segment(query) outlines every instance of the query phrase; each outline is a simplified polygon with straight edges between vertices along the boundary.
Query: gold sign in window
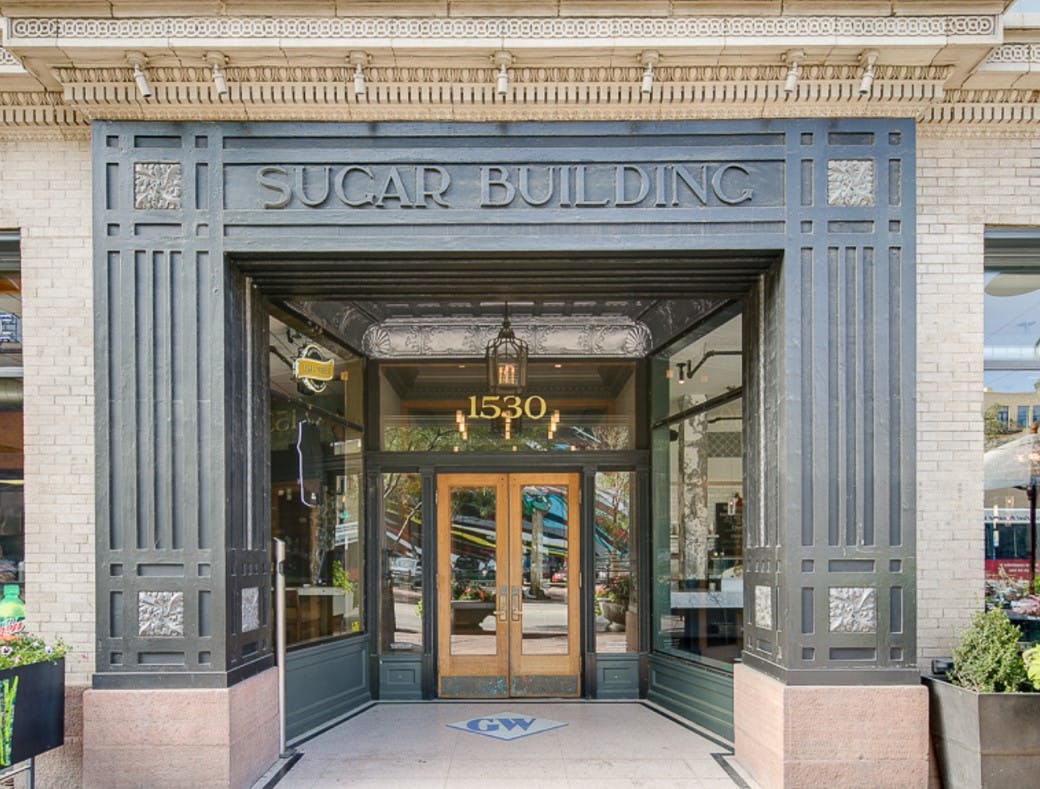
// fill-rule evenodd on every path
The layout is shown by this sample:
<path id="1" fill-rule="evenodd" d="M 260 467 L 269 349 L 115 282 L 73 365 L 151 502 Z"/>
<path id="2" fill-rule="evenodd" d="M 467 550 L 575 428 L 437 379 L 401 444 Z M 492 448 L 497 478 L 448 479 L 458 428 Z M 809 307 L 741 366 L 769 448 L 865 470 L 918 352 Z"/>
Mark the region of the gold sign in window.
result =
<path id="1" fill-rule="evenodd" d="M 322 361 L 311 359 L 302 358 L 294 360 L 293 375 L 298 379 L 306 378 L 307 379 L 327 382 L 333 380 L 334 366 L 334 361 L 330 360 L 326 361 Z"/>

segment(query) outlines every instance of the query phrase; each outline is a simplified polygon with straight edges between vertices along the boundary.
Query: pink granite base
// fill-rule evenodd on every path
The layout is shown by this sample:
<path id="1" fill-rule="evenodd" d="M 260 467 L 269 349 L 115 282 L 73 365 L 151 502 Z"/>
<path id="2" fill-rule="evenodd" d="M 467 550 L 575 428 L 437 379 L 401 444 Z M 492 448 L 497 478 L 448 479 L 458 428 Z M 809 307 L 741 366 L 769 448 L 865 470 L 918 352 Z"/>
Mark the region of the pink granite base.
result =
<path id="1" fill-rule="evenodd" d="M 64 744 L 60 747 L 37 756 L 35 764 L 35 784 L 40 787 L 82 787 L 83 697 L 88 688 L 84 685 L 71 684 L 66 680 L 65 696 Z"/>
<path id="2" fill-rule="evenodd" d="M 735 757 L 759 784 L 765 787 L 928 787 L 929 776 L 928 694 L 925 686 L 789 686 L 747 666 L 738 664 L 734 672 Z"/>
<path id="3" fill-rule="evenodd" d="M 145 786 L 237 788 L 250 786 L 278 758 L 277 671 L 273 668 L 227 689 L 207 689 L 87 690 L 83 698 L 83 786 L 110 789 Z"/>

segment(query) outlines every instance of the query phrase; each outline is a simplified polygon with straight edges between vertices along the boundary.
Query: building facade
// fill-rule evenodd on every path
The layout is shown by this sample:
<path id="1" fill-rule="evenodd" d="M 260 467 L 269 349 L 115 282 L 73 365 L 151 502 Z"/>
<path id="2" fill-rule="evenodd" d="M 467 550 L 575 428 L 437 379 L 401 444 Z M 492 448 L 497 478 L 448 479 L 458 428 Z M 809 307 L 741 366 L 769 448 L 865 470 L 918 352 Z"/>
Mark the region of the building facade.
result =
<path id="1" fill-rule="evenodd" d="M 22 584 L 32 626 L 69 641 L 66 746 L 40 762 L 49 777 L 79 785 L 248 785 L 279 756 L 272 537 L 285 544 L 287 733 L 296 738 L 374 699 L 539 697 L 646 698 L 734 741 L 737 758 L 763 786 L 928 783 L 928 699 L 919 677 L 980 606 L 995 520 L 1022 508 L 1004 496 L 987 531 L 979 525 L 980 502 L 991 508 L 983 452 L 1036 420 L 1029 304 L 1035 283 L 1038 19 L 1010 2 L 744 3 L 738 15 L 721 3 L 634 1 L 621 3 L 313 2 L 272 10 L 269 3 L 0 3 L 4 26 L 0 87 L 0 263 L 3 274 L 4 571 Z M 510 329 L 526 344 L 525 358 L 508 355 Z"/>

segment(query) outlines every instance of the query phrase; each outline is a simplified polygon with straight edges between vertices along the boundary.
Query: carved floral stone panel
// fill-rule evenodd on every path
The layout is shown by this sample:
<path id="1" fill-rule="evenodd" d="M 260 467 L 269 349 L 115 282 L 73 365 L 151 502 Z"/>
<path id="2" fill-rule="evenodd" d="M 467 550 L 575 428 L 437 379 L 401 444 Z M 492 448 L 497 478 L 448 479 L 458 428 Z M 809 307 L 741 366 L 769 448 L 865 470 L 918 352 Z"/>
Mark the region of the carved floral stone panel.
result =
<path id="1" fill-rule="evenodd" d="M 134 208 L 141 210 L 180 210 L 182 206 L 183 181 L 181 164 L 170 162 L 139 162 L 134 164 Z"/>
<path id="2" fill-rule="evenodd" d="M 867 207 L 875 205 L 875 166 L 873 160 L 828 160 L 828 204 L 832 206 L 853 207 Z"/>
<path id="3" fill-rule="evenodd" d="M 877 618 L 876 589 L 865 587 L 831 587 L 829 591 L 829 611 L 830 631 L 840 633 L 877 633 Z"/>
<path id="4" fill-rule="evenodd" d="M 250 587 L 242 589 L 241 598 L 241 632 L 246 633 L 260 629 L 259 610 L 259 587 Z"/>
<path id="5" fill-rule="evenodd" d="M 772 591 L 771 587 L 763 585 L 755 585 L 754 617 L 756 627 L 769 630 L 773 630 Z"/>
<path id="6" fill-rule="evenodd" d="M 138 635 L 145 637 L 182 637 L 184 633 L 184 603 L 183 592 L 161 591 L 140 591 L 138 595 Z"/>

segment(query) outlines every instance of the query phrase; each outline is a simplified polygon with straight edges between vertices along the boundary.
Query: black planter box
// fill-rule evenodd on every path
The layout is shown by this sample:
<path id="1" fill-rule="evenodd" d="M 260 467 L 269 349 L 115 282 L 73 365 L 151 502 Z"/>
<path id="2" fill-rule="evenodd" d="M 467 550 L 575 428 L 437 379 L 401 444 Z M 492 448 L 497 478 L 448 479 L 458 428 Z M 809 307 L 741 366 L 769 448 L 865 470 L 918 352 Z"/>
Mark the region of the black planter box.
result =
<path id="1" fill-rule="evenodd" d="M 64 658 L 54 662 L 42 662 L 20 667 L 0 670 L 0 689 L 7 680 L 17 677 L 18 683 L 14 698 L 13 711 L 14 717 L 11 742 L 11 764 L 25 760 L 62 745 L 64 740 L 64 708 L 65 700 L 64 685 L 65 671 Z M 7 708 L 0 693 L 0 738 L 7 729 Z M 0 758 L 0 767 L 11 766 L 2 762 Z"/>
<path id="2" fill-rule="evenodd" d="M 929 687 L 931 735 L 944 789 L 1018 789 L 1037 785 L 1040 773 L 1040 693 L 979 693 L 955 686 L 944 680 L 932 677 L 924 677 L 924 683 Z"/>

